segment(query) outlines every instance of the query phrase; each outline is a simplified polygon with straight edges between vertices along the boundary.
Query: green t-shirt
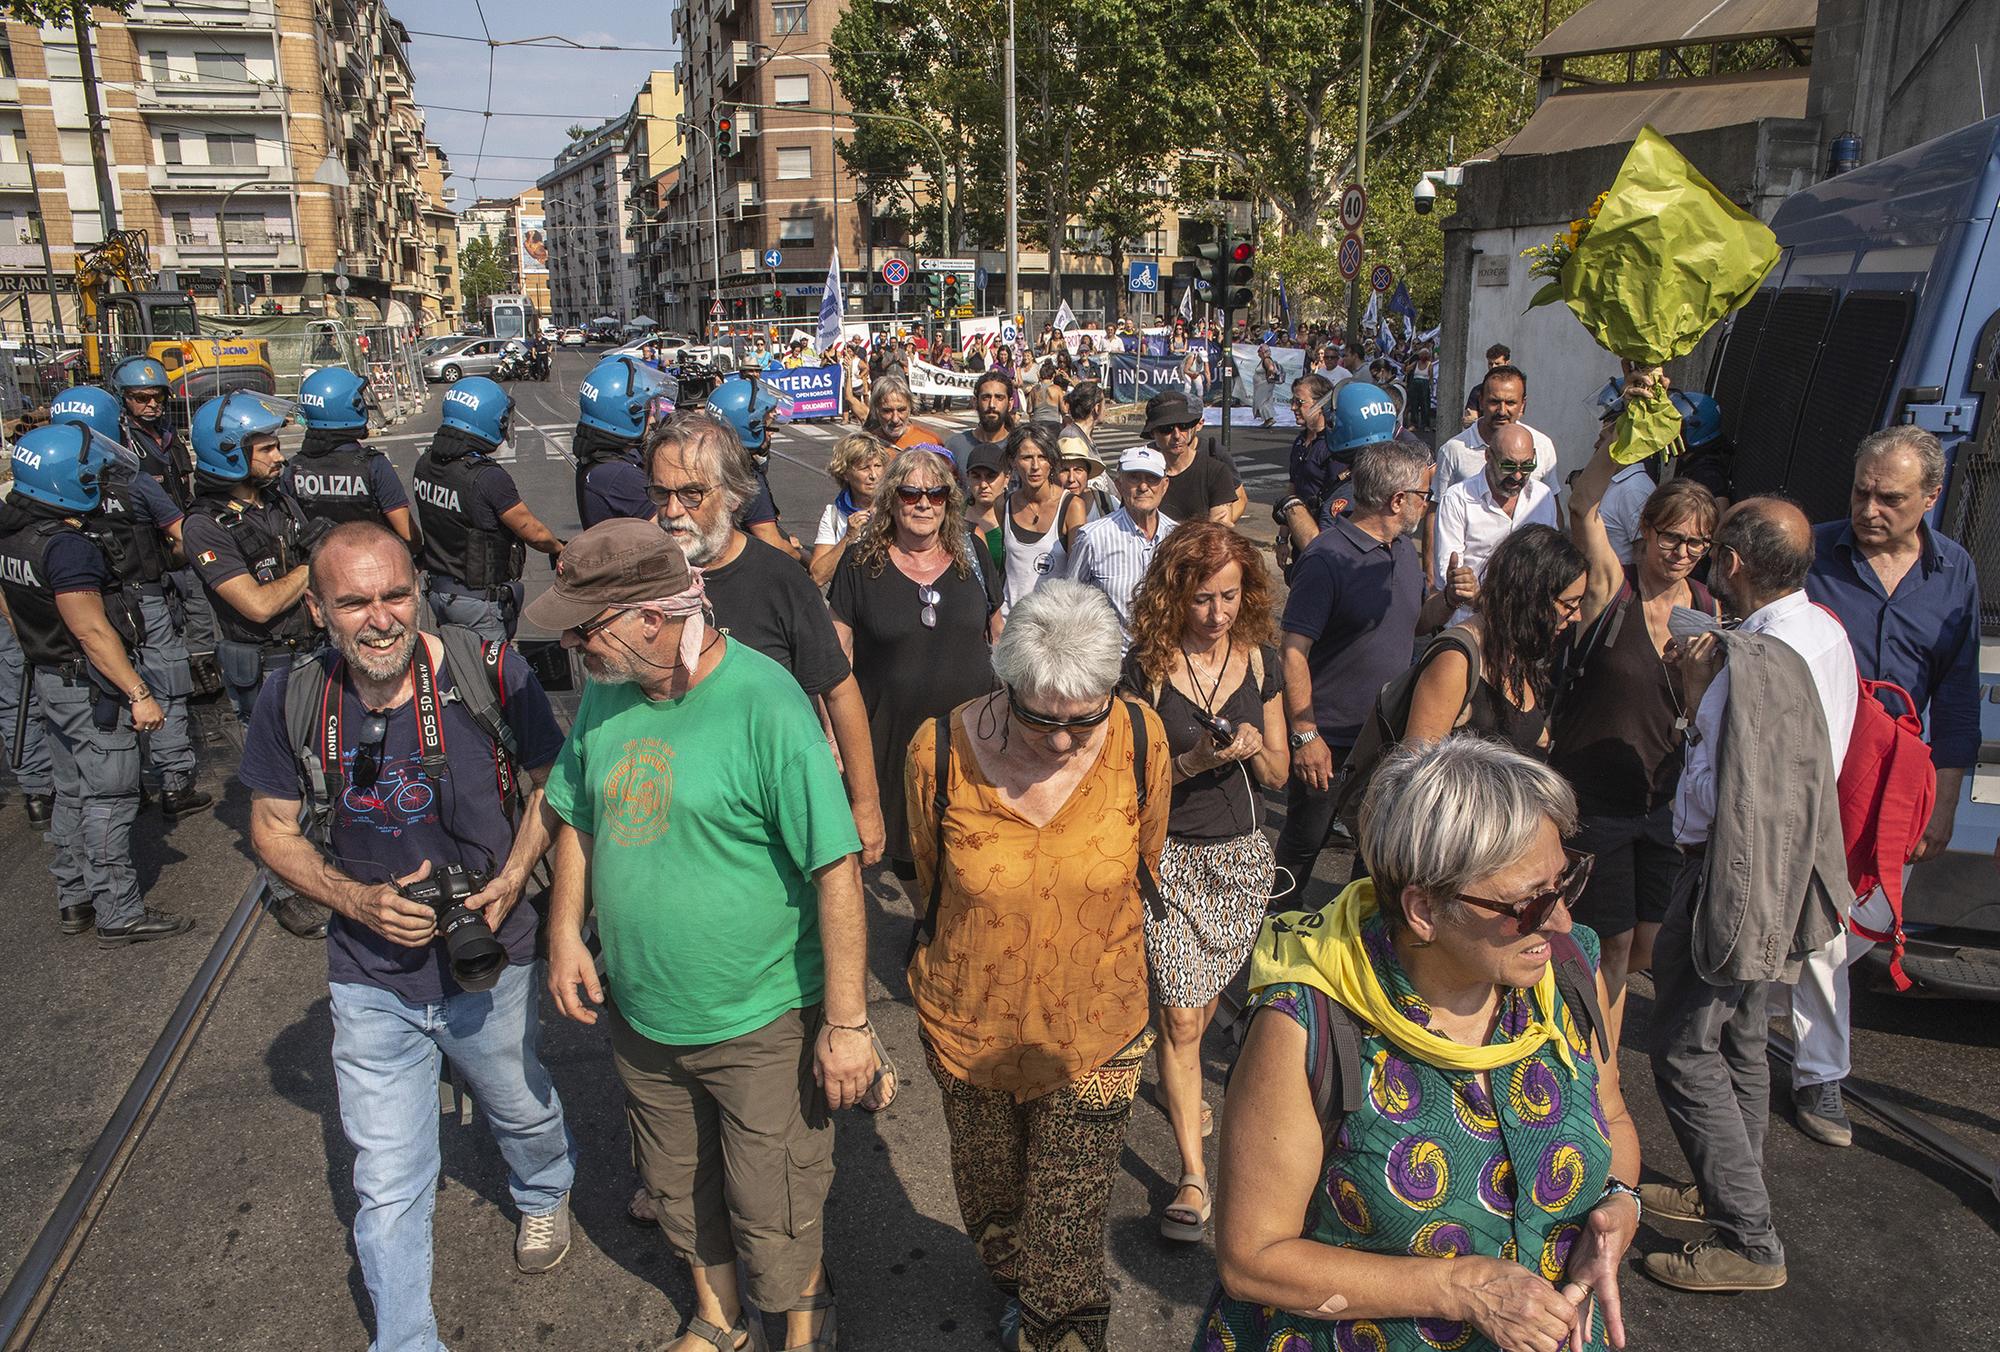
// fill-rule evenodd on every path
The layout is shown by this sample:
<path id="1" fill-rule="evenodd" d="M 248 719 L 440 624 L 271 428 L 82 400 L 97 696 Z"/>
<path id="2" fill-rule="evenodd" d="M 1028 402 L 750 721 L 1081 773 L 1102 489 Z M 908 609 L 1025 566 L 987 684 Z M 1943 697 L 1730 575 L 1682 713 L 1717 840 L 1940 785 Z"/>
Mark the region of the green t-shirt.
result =
<path id="1" fill-rule="evenodd" d="M 819 722 L 799 686 L 783 666 L 732 640 L 716 668 L 684 697 L 650 703 L 636 685 L 591 683 L 546 787 L 548 802 L 572 827 L 591 836 L 591 888 L 612 999 L 636 1031 L 668 1045 L 706 1044 L 750 1032 L 823 997 L 824 975 L 814 871 L 860 849 L 843 784 Z"/>

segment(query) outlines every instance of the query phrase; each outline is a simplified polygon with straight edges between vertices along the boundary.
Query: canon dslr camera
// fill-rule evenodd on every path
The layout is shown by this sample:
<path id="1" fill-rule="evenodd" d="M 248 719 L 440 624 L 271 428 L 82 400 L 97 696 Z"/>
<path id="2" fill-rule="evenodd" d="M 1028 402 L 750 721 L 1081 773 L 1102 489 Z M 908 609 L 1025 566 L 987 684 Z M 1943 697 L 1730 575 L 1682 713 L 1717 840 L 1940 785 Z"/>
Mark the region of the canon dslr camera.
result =
<path id="1" fill-rule="evenodd" d="M 439 939 L 444 943 L 454 979 L 463 990 L 477 993 L 495 987 L 508 962 L 508 956 L 485 919 L 465 906 L 465 901 L 484 887 L 489 878 L 453 862 L 425 878 L 400 888 L 402 896 L 429 906 L 435 914 Z"/>

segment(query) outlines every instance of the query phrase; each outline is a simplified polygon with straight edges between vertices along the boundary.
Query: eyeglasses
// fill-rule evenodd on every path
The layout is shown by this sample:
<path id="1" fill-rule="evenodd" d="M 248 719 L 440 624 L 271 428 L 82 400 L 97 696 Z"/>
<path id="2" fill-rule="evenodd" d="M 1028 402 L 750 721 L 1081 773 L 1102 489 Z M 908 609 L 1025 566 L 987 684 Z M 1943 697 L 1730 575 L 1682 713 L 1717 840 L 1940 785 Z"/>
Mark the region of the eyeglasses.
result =
<path id="1" fill-rule="evenodd" d="M 1594 863 L 1594 855 L 1565 848 L 1566 865 L 1553 886 L 1518 902 L 1507 903 L 1462 893 L 1454 894 L 1457 900 L 1494 913 L 1510 917 L 1515 921 L 1516 933 L 1523 936 L 1534 933 L 1543 927 L 1558 904 L 1573 908 L 1589 879 Z"/>
<path id="2" fill-rule="evenodd" d="M 1580 611 L 1584 599 L 1580 596 L 1568 598 L 1558 596 L 1553 603 L 1558 613 L 1566 618 L 1574 618 Z"/>
<path id="3" fill-rule="evenodd" d="M 1671 554 L 1684 551 L 1696 559 L 1705 556 L 1712 544 L 1710 537 L 1690 536 L 1675 532 L 1659 531 L 1656 535 L 1658 547 L 1662 553 Z"/>
<path id="4" fill-rule="evenodd" d="M 1435 504 L 1437 497 L 1435 490 L 1428 488 L 1414 488 L 1402 490 L 1407 495 L 1421 498 L 1427 504 Z"/>
<path id="5" fill-rule="evenodd" d="M 630 607 L 617 605 L 606 614 L 572 627 L 572 632 L 576 634 L 581 642 L 588 642 L 624 615 Z"/>
<path id="6" fill-rule="evenodd" d="M 687 485 L 676 487 L 668 487 L 650 483 L 645 490 L 648 498 L 656 506 L 665 507 L 670 500 L 677 499 L 682 507 L 690 512 L 698 510 L 708 494 L 714 491 L 712 487 L 704 485 Z"/>
<path id="7" fill-rule="evenodd" d="M 352 764 L 350 779 L 353 786 L 364 791 L 373 788 L 379 778 L 387 729 L 387 714 L 371 713 L 363 721 Z"/>
<path id="8" fill-rule="evenodd" d="M 1015 718 L 1028 727 L 1041 731 L 1075 731 L 1095 727 L 1105 722 L 1110 715 L 1115 700 L 1108 700 L 1102 708 L 1091 714 L 1071 719 L 1059 719 L 1029 710 L 1021 704 L 1014 690 L 1008 687 L 1008 698 L 1010 709 Z"/>
<path id="9" fill-rule="evenodd" d="M 896 492 L 899 499 L 908 504 L 913 504 L 926 499 L 934 505 L 942 506 L 949 501 L 951 490 L 949 486 L 924 487 L 906 484 L 897 486 Z"/>
<path id="10" fill-rule="evenodd" d="M 1496 473 L 1504 477 L 1514 475 L 1531 476 L 1537 468 L 1537 461 L 1533 460 L 1521 461 L 1497 460 L 1492 463 Z"/>

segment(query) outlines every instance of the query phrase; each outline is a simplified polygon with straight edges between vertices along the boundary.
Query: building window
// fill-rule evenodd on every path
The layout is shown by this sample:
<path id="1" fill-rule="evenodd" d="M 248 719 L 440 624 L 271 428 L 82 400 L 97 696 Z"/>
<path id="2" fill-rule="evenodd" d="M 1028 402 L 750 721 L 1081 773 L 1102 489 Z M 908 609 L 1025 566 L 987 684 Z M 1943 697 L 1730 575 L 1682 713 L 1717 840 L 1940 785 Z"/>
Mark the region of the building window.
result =
<path id="1" fill-rule="evenodd" d="M 167 52 L 163 50 L 151 50 L 147 52 L 148 77 L 155 85 L 164 83 L 171 79 Z"/>
<path id="2" fill-rule="evenodd" d="M 265 218 L 261 212 L 228 212 L 220 222 L 221 236 L 233 245 L 264 245 L 272 242 Z"/>
<path id="3" fill-rule="evenodd" d="M 0 143 L 0 155 L 5 155 L 9 163 L 25 164 L 28 160 L 28 148 L 25 130 L 21 128 L 13 128 L 4 143 Z"/>
<path id="4" fill-rule="evenodd" d="M 781 105 L 807 104 L 810 100 L 809 76 L 804 75 L 780 75 L 773 80 L 773 103 Z"/>
<path id="5" fill-rule="evenodd" d="M 774 3 L 772 7 L 773 31 L 777 36 L 805 33 L 807 26 L 807 5 L 803 3 Z"/>
<path id="6" fill-rule="evenodd" d="M 17 238 L 20 244 L 40 244 L 43 239 L 43 222 L 39 214 L 30 213 L 19 219 Z"/>
<path id="7" fill-rule="evenodd" d="M 13 56 L 10 45 L 0 45 L 0 78 L 16 79 L 16 73 Z"/>
<path id="8" fill-rule="evenodd" d="M 805 246 L 812 246 L 815 241 L 815 221 L 811 218 L 792 218 L 781 220 L 779 238 L 781 244 Z"/>
<path id="9" fill-rule="evenodd" d="M 161 143 L 162 163 L 172 165 L 183 163 L 180 134 L 176 132 L 162 132 Z"/>
<path id="10" fill-rule="evenodd" d="M 171 218 L 175 239 L 178 244 L 194 244 L 191 212 L 173 212 Z"/>
<path id="11" fill-rule="evenodd" d="M 810 147 L 787 147 L 777 149 L 776 176 L 777 180 L 810 180 L 813 174 Z"/>
<path id="12" fill-rule="evenodd" d="M 239 52 L 197 50 L 195 54 L 196 75 L 200 81 L 225 83 L 241 85 L 251 83 L 246 54 Z"/>
<path id="13" fill-rule="evenodd" d="M 258 156 L 257 139 L 254 135 L 237 133 L 210 133 L 206 137 L 210 164 L 217 166 L 254 166 L 259 163 Z"/>

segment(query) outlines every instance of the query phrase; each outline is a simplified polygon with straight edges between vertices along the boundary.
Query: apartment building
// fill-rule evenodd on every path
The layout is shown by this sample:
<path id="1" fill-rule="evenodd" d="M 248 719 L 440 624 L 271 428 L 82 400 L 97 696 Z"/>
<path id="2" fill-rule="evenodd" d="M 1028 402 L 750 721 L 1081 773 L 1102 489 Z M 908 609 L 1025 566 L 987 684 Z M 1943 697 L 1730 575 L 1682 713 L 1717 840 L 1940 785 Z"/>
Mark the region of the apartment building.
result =
<path id="1" fill-rule="evenodd" d="M 536 182 L 542 200 L 550 315 L 560 325 L 579 325 L 602 315 L 626 320 L 641 312 L 636 307 L 637 247 L 626 230 L 628 146 L 633 114 L 631 110 L 572 141 L 556 158 L 554 168 Z"/>
<path id="2" fill-rule="evenodd" d="M 348 276 L 347 300 L 360 322 L 442 322 L 455 292 L 439 271 L 455 272 L 450 223 L 442 217 L 444 157 L 425 140 L 422 110 L 413 101 L 407 33 L 379 0 L 136 0 L 125 13 L 94 9 L 91 43 L 117 227 L 146 230 L 159 284 L 193 289 L 204 308 L 225 308 L 219 285 L 225 261 L 239 286 L 236 307 L 322 310 L 337 272 Z M 23 293 L 38 325 L 48 321 L 43 241 L 61 292 L 75 257 L 103 239 L 105 225 L 93 166 L 75 33 L 8 21 L 0 65 L 0 293 Z M 74 303 L 64 302 L 65 322 L 74 325 Z"/>
<path id="3" fill-rule="evenodd" d="M 634 306 L 657 321 L 682 329 L 670 312 L 689 302 L 684 293 L 686 280 L 671 266 L 666 226 L 660 219 L 663 186 L 669 193 L 679 174 L 685 148 L 682 99 L 678 79 L 671 70 L 653 71 L 635 96 L 627 131 L 625 234 L 634 244 Z"/>

